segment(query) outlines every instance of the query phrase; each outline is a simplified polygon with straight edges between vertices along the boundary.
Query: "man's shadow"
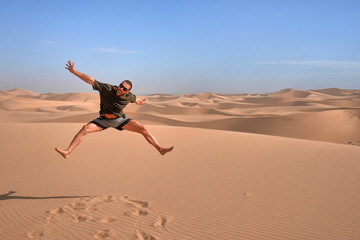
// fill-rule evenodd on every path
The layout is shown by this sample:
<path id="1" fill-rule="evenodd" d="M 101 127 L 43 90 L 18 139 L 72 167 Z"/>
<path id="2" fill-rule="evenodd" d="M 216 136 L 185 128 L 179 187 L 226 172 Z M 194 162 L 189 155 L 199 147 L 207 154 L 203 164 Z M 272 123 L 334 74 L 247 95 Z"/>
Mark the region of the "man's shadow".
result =
<path id="1" fill-rule="evenodd" d="M 28 199 L 32 200 L 41 199 L 54 199 L 71 198 L 76 198 L 91 197 L 89 196 L 55 196 L 43 197 L 39 197 L 21 196 L 13 196 L 11 195 L 17 192 L 15 191 L 9 191 L 8 193 L 0 195 L 0 201 L 6 200 L 17 199 Z"/>

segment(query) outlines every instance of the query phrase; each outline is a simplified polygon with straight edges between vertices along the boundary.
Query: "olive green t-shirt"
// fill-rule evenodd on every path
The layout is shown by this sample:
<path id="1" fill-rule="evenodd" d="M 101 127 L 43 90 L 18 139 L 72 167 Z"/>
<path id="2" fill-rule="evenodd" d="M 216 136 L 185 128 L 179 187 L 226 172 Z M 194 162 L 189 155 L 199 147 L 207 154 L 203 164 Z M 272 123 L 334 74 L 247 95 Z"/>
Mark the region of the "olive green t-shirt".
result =
<path id="1" fill-rule="evenodd" d="M 123 110 L 127 105 L 129 102 L 134 103 L 136 100 L 136 96 L 134 95 L 130 92 L 129 93 L 122 96 L 117 96 L 116 93 L 116 86 L 110 84 L 98 82 L 96 79 L 94 83 L 93 89 L 99 91 L 100 95 L 100 115 L 104 114 L 104 113 L 108 114 L 112 114 L 121 117 L 124 113 L 123 114 Z"/>

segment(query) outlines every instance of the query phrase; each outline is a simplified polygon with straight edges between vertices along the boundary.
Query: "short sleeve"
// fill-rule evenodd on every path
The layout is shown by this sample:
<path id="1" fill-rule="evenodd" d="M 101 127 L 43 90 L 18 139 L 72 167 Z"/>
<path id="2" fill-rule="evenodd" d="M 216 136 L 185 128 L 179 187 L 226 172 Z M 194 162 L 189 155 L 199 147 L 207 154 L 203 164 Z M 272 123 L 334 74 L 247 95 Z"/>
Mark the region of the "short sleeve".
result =
<path id="1" fill-rule="evenodd" d="M 133 103 L 137 102 L 136 101 L 136 95 L 131 94 L 130 102 Z"/>
<path id="2" fill-rule="evenodd" d="M 102 83 L 101 83 L 96 80 L 94 82 L 93 90 L 101 91 L 102 87 L 103 89 Z"/>
<path id="3" fill-rule="evenodd" d="M 100 82 L 96 80 L 95 79 L 93 89 L 99 91 L 99 92 L 106 91 L 111 91 L 113 88 L 114 87 L 110 84 Z"/>

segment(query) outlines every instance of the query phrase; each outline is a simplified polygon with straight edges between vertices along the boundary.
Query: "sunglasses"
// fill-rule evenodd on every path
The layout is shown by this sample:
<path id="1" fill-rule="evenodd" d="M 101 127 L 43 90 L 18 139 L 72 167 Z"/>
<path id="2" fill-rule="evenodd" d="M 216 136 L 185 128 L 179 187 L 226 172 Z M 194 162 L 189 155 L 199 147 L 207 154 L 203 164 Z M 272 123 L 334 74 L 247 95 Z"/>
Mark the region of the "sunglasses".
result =
<path id="1" fill-rule="evenodd" d="M 125 91 L 127 91 L 129 90 L 125 87 L 124 86 L 122 82 L 119 86 L 121 88 Z"/>

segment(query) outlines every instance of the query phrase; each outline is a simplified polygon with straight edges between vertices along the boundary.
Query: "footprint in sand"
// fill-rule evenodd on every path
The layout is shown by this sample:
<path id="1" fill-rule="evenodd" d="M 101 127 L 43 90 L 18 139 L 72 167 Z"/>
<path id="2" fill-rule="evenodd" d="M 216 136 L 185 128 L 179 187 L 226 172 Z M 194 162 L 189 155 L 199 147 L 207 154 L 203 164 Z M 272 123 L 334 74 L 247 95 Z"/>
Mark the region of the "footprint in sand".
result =
<path id="1" fill-rule="evenodd" d="M 138 229 L 136 231 L 136 236 L 138 240 L 156 240 L 156 238 L 154 236 L 144 232 Z"/>
<path id="2" fill-rule="evenodd" d="M 158 215 L 160 216 L 157 216 L 153 223 L 153 226 L 159 229 L 163 230 L 167 230 L 166 228 L 166 224 L 171 220 L 169 220 L 165 217 Z"/>
<path id="3" fill-rule="evenodd" d="M 129 200 L 130 203 L 128 204 L 130 205 L 132 204 L 136 206 L 136 207 L 147 208 L 148 208 L 148 202 L 141 201 L 135 200 Z"/>
<path id="4" fill-rule="evenodd" d="M 137 220 L 136 218 L 136 221 L 134 225 L 137 229 L 140 229 L 142 226 L 143 220 L 138 218 Z"/>
<path id="5" fill-rule="evenodd" d="M 148 214 L 148 212 L 144 210 L 130 210 L 132 211 L 125 212 L 124 215 L 129 216 L 133 216 L 131 215 L 136 216 L 147 216 Z"/>
<path id="6" fill-rule="evenodd" d="M 90 198 L 91 197 L 83 198 L 77 198 L 75 199 L 69 204 L 65 207 L 63 208 L 68 208 L 77 211 L 77 210 L 81 210 L 92 211 L 97 210 L 97 204 L 100 204 L 109 202 L 113 202 L 116 198 L 116 196 L 104 196 L 100 197 L 96 197 Z"/>
<path id="7" fill-rule="evenodd" d="M 86 198 L 84 199 L 75 199 L 67 206 L 74 210 L 86 210 L 88 211 L 97 210 L 97 205 L 95 204 L 101 201 L 92 201 L 94 200 L 90 198 Z"/>
<path id="8" fill-rule="evenodd" d="M 96 218 L 92 218 L 91 220 L 92 222 L 103 223 L 110 223 L 116 221 L 116 218 L 112 217 L 106 217 L 100 218 L 102 217 L 98 217 Z"/>
<path id="9" fill-rule="evenodd" d="M 60 208 L 56 208 L 46 212 L 52 214 L 54 215 L 61 214 L 65 213 L 66 210 L 62 207 L 58 207 Z"/>
<path id="10" fill-rule="evenodd" d="M 43 236 L 43 231 L 39 230 L 39 231 L 28 232 L 27 235 L 27 237 L 31 239 L 38 238 Z"/>
<path id="11" fill-rule="evenodd" d="M 70 220 L 75 223 L 80 223 L 86 221 L 88 218 L 87 217 L 76 214 L 75 215 L 71 215 L 69 218 L 69 220 Z"/>
<path id="12" fill-rule="evenodd" d="M 141 210 L 130 210 L 132 211 L 124 212 L 125 217 L 126 216 L 132 217 L 136 217 L 136 221 L 134 225 L 135 227 L 140 228 L 141 228 L 143 221 L 142 216 L 147 216 L 149 213 L 147 211 Z"/>
<path id="13" fill-rule="evenodd" d="M 166 217 L 159 215 L 158 215 L 153 222 L 152 226 L 153 226 L 161 230 L 167 230 L 166 225 L 171 220 Z M 127 202 L 129 207 L 147 208 L 149 207 L 149 206 L 148 202 L 137 200 L 128 199 L 126 196 L 123 200 L 123 201 Z M 138 209 L 136 210 L 132 210 L 124 213 L 124 215 L 129 216 L 135 216 L 137 217 L 146 216 L 150 214 L 146 211 L 142 209 Z M 137 218 L 137 220 L 135 224 L 136 227 L 140 227 L 142 223 L 142 222 L 141 218 Z"/>
<path id="14" fill-rule="evenodd" d="M 51 216 L 48 216 L 46 220 L 47 220 L 47 224 L 55 223 L 59 222 L 55 219 L 55 216 L 53 215 L 49 215 Z"/>
<path id="15" fill-rule="evenodd" d="M 114 195 L 109 195 L 111 196 L 106 196 L 94 197 L 88 200 L 88 202 L 93 203 L 97 203 L 112 202 L 118 199 L 120 197 L 118 197 Z"/>
<path id="16" fill-rule="evenodd" d="M 129 208 L 130 207 L 136 206 L 134 207 L 143 208 L 148 208 L 149 205 L 148 202 L 137 200 L 128 199 L 128 197 L 126 196 L 122 198 L 120 198 L 120 199 L 125 202 L 128 203 Z"/>
<path id="17" fill-rule="evenodd" d="M 110 236 L 116 235 L 111 231 L 106 229 L 104 230 L 99 230 L 94 236 L 95 238 L 100 239 L 104 239 Z"/>

